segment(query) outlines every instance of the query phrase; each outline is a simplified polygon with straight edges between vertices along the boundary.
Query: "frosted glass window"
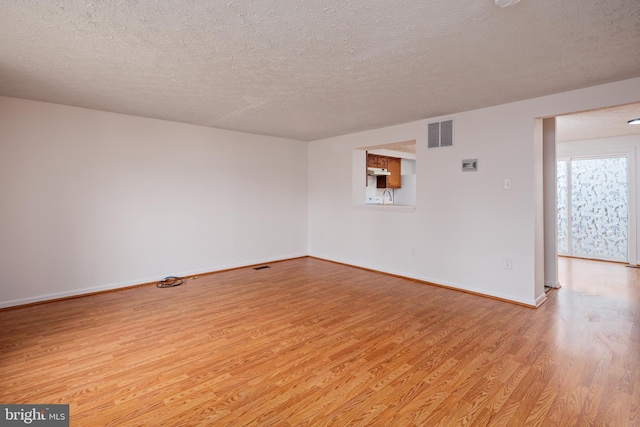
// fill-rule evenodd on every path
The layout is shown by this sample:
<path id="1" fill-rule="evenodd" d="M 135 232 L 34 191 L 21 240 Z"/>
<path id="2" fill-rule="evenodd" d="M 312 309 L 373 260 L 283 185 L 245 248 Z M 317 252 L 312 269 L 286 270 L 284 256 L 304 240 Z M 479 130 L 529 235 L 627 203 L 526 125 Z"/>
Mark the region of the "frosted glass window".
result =
<path id="1" fill-rule="evenodd" d="M 628 228 L 627 199 L 628 192 L 627 163 L 627 157 L 587 159 L 572 159 L 571 164 L 571 249 L 572 255 L 594 258 L 601 258 L 621 260 L 627 260 L 627 232 Z"/>
<path id="2" fill-rule="evenodd" d="M 558 240 L 558 254 L 569 254 L 569 238 L 568 203 L 568 161 L 557 161 L 557 206 L 558 222 L 557 226 Z"/>

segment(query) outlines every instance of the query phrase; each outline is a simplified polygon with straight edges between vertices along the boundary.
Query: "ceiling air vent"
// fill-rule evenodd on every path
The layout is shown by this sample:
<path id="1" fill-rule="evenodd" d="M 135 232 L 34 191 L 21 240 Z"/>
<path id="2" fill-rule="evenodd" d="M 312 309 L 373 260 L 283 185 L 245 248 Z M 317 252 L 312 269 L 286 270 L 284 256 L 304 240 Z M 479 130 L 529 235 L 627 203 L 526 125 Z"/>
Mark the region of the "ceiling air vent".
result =
<path id="1" fill-rule="evenodd" d="M 432 148 L 447 147 L 453 146 L 453 120 L 446 120 L 446 121 L 431 123 L 428 124 L 428 148 Z"/>

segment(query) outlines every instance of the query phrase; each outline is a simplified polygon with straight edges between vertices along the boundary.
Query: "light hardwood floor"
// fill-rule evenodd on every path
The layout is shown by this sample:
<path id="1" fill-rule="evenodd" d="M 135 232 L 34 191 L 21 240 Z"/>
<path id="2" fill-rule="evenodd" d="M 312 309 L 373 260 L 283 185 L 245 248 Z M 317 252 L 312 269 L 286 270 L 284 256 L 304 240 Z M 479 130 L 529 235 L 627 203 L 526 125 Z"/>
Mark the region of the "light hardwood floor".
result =
<path id="1" fill-rule="evenodd" d="M 591 425 L 640 426 L 640 271 L 617 264 L 570 259 L 560 259 L 562 289 L 550 293 L 548 301 L 538 310 L 309 258 L 270 264 L 271 268 L 258 271 L 249 268 L 203 276 L 177 288 L 163 289 L 147 286 L 57 302 L 0 311 L 0 403 L 70 403 L 71 426 L 242 426 L 369 425 L 392 426 L 472 425 L 477 426 L 586 426 Z"/>

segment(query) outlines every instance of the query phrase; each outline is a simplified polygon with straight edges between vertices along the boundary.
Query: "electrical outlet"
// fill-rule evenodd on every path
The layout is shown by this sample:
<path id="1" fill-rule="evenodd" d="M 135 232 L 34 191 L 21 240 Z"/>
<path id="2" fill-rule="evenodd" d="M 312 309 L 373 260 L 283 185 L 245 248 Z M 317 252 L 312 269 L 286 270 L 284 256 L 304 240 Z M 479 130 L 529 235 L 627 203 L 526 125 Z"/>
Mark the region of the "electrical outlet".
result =
<path id="1" fill-rule="evenodd" d="M 414 247 L 411 247 L 411 254 L 412 256 L 416 256 L 417 254 L 417 249 L 414 245 Z"/>
<path id="2" fill-rule="evenodd" d="M 506 269 L 512 269 L 512 258 L 510 257 L 505 257 L 503 261 L 503 268 Z"/>

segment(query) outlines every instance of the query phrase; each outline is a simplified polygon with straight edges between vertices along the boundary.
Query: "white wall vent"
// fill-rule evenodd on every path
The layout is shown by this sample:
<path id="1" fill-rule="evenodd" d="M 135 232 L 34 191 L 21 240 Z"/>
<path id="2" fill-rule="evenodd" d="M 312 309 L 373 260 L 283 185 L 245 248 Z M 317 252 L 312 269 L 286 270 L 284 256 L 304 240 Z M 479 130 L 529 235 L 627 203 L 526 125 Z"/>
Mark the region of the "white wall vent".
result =
<path id="1" fill-rule="evenodd" d="M 428 148 L 432 148 L 447 147 L 453 146 L 453 120 L 446 120 L 446 121 L 430 123 L 428 125 Z"/>

